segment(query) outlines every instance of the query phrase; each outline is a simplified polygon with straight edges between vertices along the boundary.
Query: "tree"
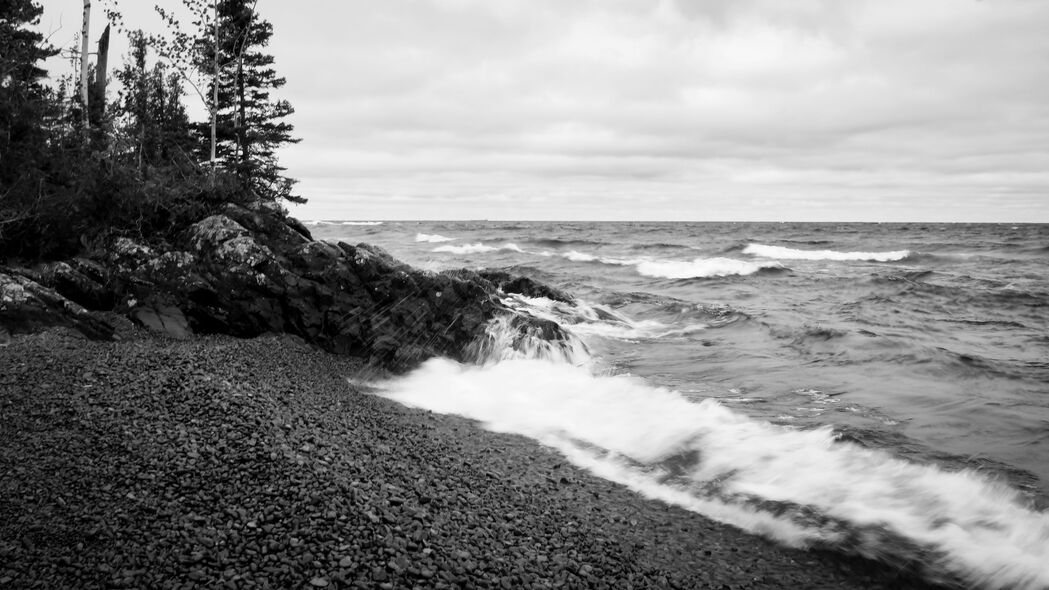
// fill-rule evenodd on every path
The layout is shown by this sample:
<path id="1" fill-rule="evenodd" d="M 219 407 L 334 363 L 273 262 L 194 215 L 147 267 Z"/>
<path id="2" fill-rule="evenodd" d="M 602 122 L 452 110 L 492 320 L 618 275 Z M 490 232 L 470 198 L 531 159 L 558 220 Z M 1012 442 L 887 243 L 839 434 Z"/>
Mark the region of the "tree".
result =
<path id="1" fill-rule="evenodd" d="M 186 159 L 186 152 L 192 151 L 193 139 L 186 110 L 182 102 L 183 88 L 178 74 L 171 72 L 165 64 L 157 61 L 152 68 L 148 67 L 148 38 L 141 30 L 129 32 L 130 54 L 126 63 L 115 74 L 122 86 L 117 112 L 123 123 L 122 129 L 129 140 L 136 167 L 143 173 L 148 166 L 162 166 L 178 158 Z"/>
<path id="2" fill-rule="evenodd" d="M 262 53 L 273 33 L 273 25 L 259 17 L 255 10 L 255 3 L 247 0 L 218 0 L 216 7 L 217 23 L 217 44 L 209 37 L 198 38 L 198 67 L 203 70 L 218 63 L 219 74 L 212 78 L 210 90 L 217 96 L 216 121 L 215 131 L 219 158 L 261 197 L 272 200 L 283 199 L 299 202 L 304 200 L 290 193 L 294 182 L 282 174 L 285 169 L 277 163 L 276 151 L 280 146 L 300 141 L 292 136 L 293 126 L 285 120 L 294 110 L 288 101 L 275 99 L 271 93 L 285 85 L 286 80 L 275 73 L 273 56 Z"/>
<path id="3" fill-rule="evenodd" d="M 89 41 L 91 4 L 90 0 L 84 0 L 83 7 L 82 29 L 81 38 L 80 73 L 80 89 L 83 112 L 83 123 L 86 131 L 90 124 L 90 120 L 89 113 L 90 109 L 89 94 L 89 65 L 88 61 L 89 55 Z"/>
<path id="4" fill-rule="evenodd" d="M 42 8 L 33 0 L 4 0 L 0 5 L 0 210 L 5 206 L 4 198 L 11 199 L 16 190 L 29 190 L 33 174 L 46 152 L 47 137 L 44 121 L 48 109 L 47 90 L 40 82 L 47 75 L 38 63 L 58 52 L 45 43 L 42 35 L 27 28 L 38 23 Z M 0 215 L 0 225 L 6 220 Z"/>

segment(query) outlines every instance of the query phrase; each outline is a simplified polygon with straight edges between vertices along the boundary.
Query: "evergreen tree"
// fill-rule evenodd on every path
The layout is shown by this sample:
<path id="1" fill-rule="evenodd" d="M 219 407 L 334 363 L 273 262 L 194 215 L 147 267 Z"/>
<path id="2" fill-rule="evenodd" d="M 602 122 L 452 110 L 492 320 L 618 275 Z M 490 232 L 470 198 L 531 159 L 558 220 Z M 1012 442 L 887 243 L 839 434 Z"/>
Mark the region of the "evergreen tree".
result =
<path id="1" fill-rule="evenodd" d="M 122 84 L 121 99 L 117 108 L 122 119 L 124 134 L 128 139 L 136 166 L 143 172 L 150 166 L 156 167 L 168 164 L 177 159 L 187 159 L 186 152 L 191 151 L 194 141 L 190 131 L 190 123 L 182 100 L 183 90 L 178 74 L 171 73 L 163 63 L 157 61 L 151 69 L 147 66 L 148 50 L 148 38 L 140 31 L 133 31 L 129 34 L 130 54 L 126 63 L 115 75 Z"/>
<path id="2" fill-rule="evenodd" d="M 48 110 L 47 91 L 40 81 L 47 75 L 38 63 L 58 52 L 45 44 L 42 35 L 27 28 L 38 23 L 42 8 L 33 0 L 4 0 L 0 5 L 0 200 L 10 196 L 18 190 L 27 190 L 26 183 L 30 184 L 46 153 L 47 136 L 44 123 Z M 0 209 L 5 203 L 0 201 Z"/>
<path id="3" fill-rule="evenodd" d="M 293 126 L 285 120 L 294 110 L 286 100 L 278 100 L 271 93 L 285 85 L 285 78 L 278 76 L 274 68 L 274 57 L 262 51 L 268 44 L 273 32 L 273 25 L 259 17 L 254 8 L 254 3 L 247 0 L 218 0 L 217 11 L 219 33 L 217 46 L 220 75 L 211 84 L 218 83 L 217 147 L 219 158 L 260 196 L 270 200 L 286 199 L 296 202 L 305 201 L 291 193 L 294 181 L 282 175 L 284 170 L 277 162 L 276 151 L 282 145 L 300 141 L 292 136 Z M 198 41 L 198 67 L 207 74 L 215 56 L 216 45 L 211 37 L 205 34 Z"/>

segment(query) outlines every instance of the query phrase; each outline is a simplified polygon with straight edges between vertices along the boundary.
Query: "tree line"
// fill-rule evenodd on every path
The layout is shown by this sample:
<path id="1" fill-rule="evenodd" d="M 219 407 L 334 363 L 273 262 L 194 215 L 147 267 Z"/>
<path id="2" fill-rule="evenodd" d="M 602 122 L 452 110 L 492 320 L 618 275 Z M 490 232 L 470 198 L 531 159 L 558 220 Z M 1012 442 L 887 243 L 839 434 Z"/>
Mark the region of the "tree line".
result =
<path id="1" fill-rule="evenodd" d="M 257 13 L 256 0 L 183 0 L 183 14 L 192 20 L 185 26 L 174 12 L 156 6 L 164 28 L 160 31 L 125 30 L 122 14 L 110 0 L 104 27 L 93 52 L 89 43 L 91 4 L 85 0 L 80 47 L 65 51 L 78 71 L 49 81 L 42 62 L 60 53 L 37 29 L 44 9 L 34 0 L 6 0 L 0 4 L 0 258 L 57 259 L 95 248 L 118 234 L 149 240 L 162 239 L 231 202 L 304 202 L 293 193 L 294 181 L 286 176 L 275 155 L 280 146 L 298 141 L 287 118 L 294 108 L 273 94 L 286 83 L 275 71 L 273 56 L 265 52 L 274 28 Z M 122 65 L 108 72 L 108 41 L 111 29 L 128 36 L 129 52 Z M 208 120 L 193 121 L 185 100 L 199 100 Z"/>

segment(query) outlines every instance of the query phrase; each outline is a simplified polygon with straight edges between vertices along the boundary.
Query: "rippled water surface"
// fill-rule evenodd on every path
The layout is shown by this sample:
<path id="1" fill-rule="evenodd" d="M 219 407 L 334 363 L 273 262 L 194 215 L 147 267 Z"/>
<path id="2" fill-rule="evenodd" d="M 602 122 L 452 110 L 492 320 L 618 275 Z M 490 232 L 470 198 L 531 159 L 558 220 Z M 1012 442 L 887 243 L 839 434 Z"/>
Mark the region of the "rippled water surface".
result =
<path id="1" fill-rule="evenodd" d="M 1049 588 L 1049 402 L 1049 225 L 1000 225 L 453 222 L 332 222 L 310 223 L 317 238 L 377 244 L 409 264 L 436 271 L 452 268 L 503 268 L 569 291 L 580 300 L 574 305 L 516 296 L 506 301 L 522 312 L 559 321 L 573 333 L 572 346 L 557 351 L 542 343 L 529 353 L 495 345 L 491 363 L 472 368 L 436 358 L 403 380 L 384 386 L 387 396 L 407 404 L 476 418 L 489 428 L 524 434 L 560 450 L 576 464 L 649 495 L 791 544 L 821 543 L 893 562 L 924 563 L 931 577 L 991 588 Z M 492 342 L 500 342 L 500 326 L 490 327 Z"/>
<path id="2" fill-rule="evenodd" d="M 1049 225 L 990 225 L 464 222 L 388 222 L 366 225 L 338 222 L 311 222 L 316 237 L 377 244 L 408 263 L 432 270 L 463 267 L 507 268 L 565 289 L 588 303 L 613 311 L 629 322 L 622 325 L 579 325 L 594 355 L 616 372 L 638 375 L 697 399 L 714 398 L 753 417 L 805 427 L 829 423 L 843 436 L 871 446 L 887 446 L 904 456 L 1005 472 L 1020 486 L 1045 492 L 1049 476 Z"/>

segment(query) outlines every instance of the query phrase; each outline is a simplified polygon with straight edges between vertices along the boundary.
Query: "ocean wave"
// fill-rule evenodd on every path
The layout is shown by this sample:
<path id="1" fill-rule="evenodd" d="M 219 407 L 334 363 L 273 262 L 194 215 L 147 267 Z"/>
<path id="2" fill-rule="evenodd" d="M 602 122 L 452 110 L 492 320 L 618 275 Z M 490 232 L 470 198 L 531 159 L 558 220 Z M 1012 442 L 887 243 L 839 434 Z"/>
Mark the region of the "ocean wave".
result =
<path id="1" fill-rule="evenodd" d="M 415 237 L 415 242 L 435 243 L 439 243 L 453 241 L 457 239 L 436 234 L 417 233 Z"/>
<path id="2" fill-rule="evenodd" d="M 439 252 L 457 254 L 472 254 L 493 252 L 500 251 L 507 251 L 524 252 L 520 247 L 513 243 L 507 243 L 500 246 L 489 246 L 479 242 L 472 244 L 438 246 L 431 251 L 435 252 Z"/>
<path id="3" fill-rule="evenodd" d="M 650 243 L 632 244 L 629 248 L 637 250 L 644 250 L 657 249 L 661 250 L 666 249 L 694 249 L 694 247 L 670 242 L 659 242 L 655 243 Z"/>
<path id="4" fill-rule="evenodd" d="M 548 247 L 556 247 L 578 245 L 602 245 L 606 243 L 604 242 L 596 240 L 582 239 L 558 238 L 537 238 L 539 239 L 530 240 L 531 243 L 541 246 Z"/>
<path id="5" fill-rule="evenodd" d="M 601 305 L 579 302 L 571 304 L 542 298 L 531 298 L 514 295 L 503 300 L 509 307 L 539 317 L 559 323 L 571 332 L 582 337 L 599 337 L 611 339 L 630 341 L 685 337 L 695 333 L 707 330 L 710 326 L 704 322 L 695 322 L 670 324 L 654 319 L 634 320 Z"/>
<path id="6" fill-rule="evenodd" d="M 383 225 L 384 222 L 380 221 L 343 221 L 340 225 L 353 226 L 376 226 Z"/>
<path id="7" fill-rule="evenodd" d="M 706 278 L 732 276 L 737 275 L 741 276 L 750 275 L 766 270 L 782 270 L 786 269 L 779 263 L 762 263 L 719 257 L 715 258 L 697 258 L 691 261 L 646 261 L 636 264 L 638 273 L 644 276 L 673 279 Z"/>
<path id="8" fill-rule="evenodd" d="M 804 260 L 815 261 L 819 260 L 838 261 L 872 261 L 881 262 L 900 261 L 912 255 L 911 250 L 904 250 L 877 252 L 843 252 L 831 250 L 803 250 L 752 243 L 743 248 L 742 253 L 767 258 L 787 260 Z"/>
<path id="9" fill-rule="evenodd" d="M 627 485 L 638 492 L 794 546 L 825 545 L 893 563 L 920 563 L 931 577 L 993 588 L 1049 588 L 1049 516 L 1030 507 L 1014 489 L 971 471 L 952 472 L 895 458 L 884 452 L 838 441 L 832 429 L 796 430 L 750 419 L 709 399 L 696 403 L 669 389 L 654 387 L 637 378 L 595 374 L 591 369 L 552 359 L 518 356 L 480 368 L 434 358 L 408 376 L 380 385 L 380 394 L 403 404 L 473 418 L 492 430 L 526 435 L 561 452 L 571 461 L 601 477 Z"/>
<path id="10" fill-rule="evenodd" d="M 573 262 L 594 262 L 616 266 L 631 266 L 643 262 L 639 259 L 626 259 L 610 257 L 603 257 L 573 250 L 561 254 L 562 257 Z"/>

